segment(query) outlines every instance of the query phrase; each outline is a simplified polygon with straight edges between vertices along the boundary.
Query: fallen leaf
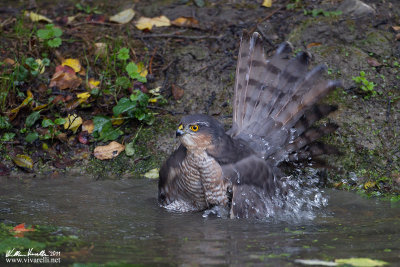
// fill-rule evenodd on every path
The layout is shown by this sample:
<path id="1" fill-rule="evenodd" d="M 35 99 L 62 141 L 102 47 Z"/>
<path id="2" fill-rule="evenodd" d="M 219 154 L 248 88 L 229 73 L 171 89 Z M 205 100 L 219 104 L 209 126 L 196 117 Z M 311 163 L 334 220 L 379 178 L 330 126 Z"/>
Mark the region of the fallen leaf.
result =
<path id="1" fill-rule="evenodd" d="M 23 237 L 25 232 L 28 232 L 35 231 L 34 227 L 33 226 L 30 228 L 25 228 L 25 223 L 21 223 L 23 224 L 20 224 L 14 227 L 11 231 L 15 237 Z"/>
<path id="2" fill-rule="evenodd" d="M 86 120 L 88 121 L 84 121 L 82 124 L 82 131 L 86 131 L 90 134 L 92 134 L 94 129 L 94 124 L 92 120 Z"/>
<path id="3" fill-rule="evenodd" d="M 161 16 L 152 18 L 143 17 L 139 18 L 139 19 L 136 23 L 136 27 L 140 30 L 151 30 L 153 26 L 160 27 L 166 26 L 170 26 L 171 24 L 169 19 L 165 16 Z"/>
<path id="4" fill-rule="evenodd" d="M 112 125 L 113 125 L 117 126 L 122 124 L 124 121 L 125 120 L 121 118 L 123 117 L 122 114 L 118 115 L 117 117 L 113 116 L 112 117 L 112 121 L 111 119 Z"/>
<path id="5" fill-rule="evenodd" d="M 78 136 L 78 141 L 83 144 L 88 144 L 89 142 L 89 133 L 87 131 L 83 131 L 79 133 Z"/>
<path id="6" fill-rule="evenodd" d="M 347 264 L 352 266 L 361 267 L 366 267 L 383 266 L 388 264 L 388 263 L 383 261 L 370 259 L 371 258 L 351 258 L 347 259 L 335 259 L 335 262 L 339 264 Z"/>
<path id="7" fill-rule="evenodd" d="M 68 129 L 76 133 L 76 132 L 80 125 L 81 126 L 83 121 L 81 117 L 77 117 L 79 116 L 75 114 L 71 115 L 70 113 L 66 119 L 65 117 L 66 121 L 64 125 L 64 129 Z"/>
<path id="8" fill-rule="evenodd" d="M 125 148 L 125 152 L 128 157 L 133 156 L 135 153 L 134 145 L 134 141 L 131 141 L 133 142 L 128 143 Z"/>
<path id="9" fill-rule="evenodd" d="M 68 66 L 72 68 L 75 72 L 80 72 L 82 67 L 81 66 L 81 65 L 78 59 L 68 58 L 63 61 L 61 65 L 64 66 Z"/>
<path id="10" fill-rule="evenodd" d="M 87 16 L 85 20 L 87 21 L 85 22 L 88 22 L 103 23 L 107 20 L 106 19 L 105 15 L 99 14 L 94 14 Z"/>
<path id="11" fill-rule="evenodd" d="M 77 94 L 77 98 L 81 100 L 83 102 L 87 100 L 90 96 L 90 93 L 88 92 L 85 92 Z"/>
<path id="12" fill-rule="evenodd" d="M 92 78 L 91 77 L 88 81 L 88 87 L 91 89 L 98 88 L 98 87 L 100 83 L 101 82 Z"/>
<path id="13" fill-rule="evenodd" d="M 199 21 L 192 17 L 180 17 L 176 19 L 172 21 L 171 20 L 171 24 L 176 26 L 183 27 L 190 27 L 194 28 L 198 27 L 199 23 Z"/>
<path id="14" fill-rule="evenodd" d="M 82 82 L 81 78 L 77 77 L 75 73 L 75 72 L 71 67 L 67 66 L 58 66 L 57 68 L 56 66 L 56 71 L 53 76 L 49 85 L 49 87 L 52 87 L 57 86 L 60 90 L 67 89 L 67 88 L 74 89 L 78 87 Z M 72 69 L 72 74 L 71 72 Z"/>
<path id="15" fill-rule="evenodd" d="M 34 12 L 31 12 L 25 11 L 25 15 L 29 17 L 33 22 L 38 22 L 42 21 L 50 23 L 52 23 L 52 20 L 42 15 L 38 14 Z"/>
<path id="16" fill-rule="evenodd" d="M 364 184 L 364 188 L 367 189 L 374 188 L 376 186 L 376 182 L 372 181 L 369 181 Z"/>
<path id="17" fill-rule="evenodd" d="M 13 161 L 17 166 L 25 169 L 32 170 L 33 168 L 33 162 L 32 158 L 27 155 L 18 154 L 14 157 L 11 157 Z"/>
<path id="18" fill-rule="evenodd" d="M 151 179 L 155 179 L 159 178 L 159 169 L 157 168 L 155 168 L 149 171 L 144 174 L 145 177 Z"/>
<path id="19" fill-rule="evenodd" d="M 264 0 L 262 4 L 262 6 L 267 7 L 271 7 L 272 5 L 272 0 Z"/>
<path id="20" fill-rule="evenodd" d="M 32 109 L 33 111 L 37 111 L 45 108 L 49 105 L 48 104 L 45 104 L 37 106 Z"/>
<path id="21" fill-rule="evenodd" d="M 314 43 L 310 43 L 307 45 L 307 49 L 310 49 L 312 47 L 321 46 L 322 44 L 318 42 L 312 42 Z"/>
<path id="22" fill-rule="evenodd" d="M 309 260 L 301 259 L 296 259 L 295 262 L 298 263 L 305 265 L 325 266 L 337 266 L 338 264 L 334 262 L 319 260 L 313 259 Z"/>
<path id="23" fill-rule="evenodd" d="M 11 66 L 15 65 L 15 61 L 14 60 L 10 58 L 7 58 L 3 60 L 4 63 L 8 65 L 12 65 Z"/>
<path id="24" fill-rule="evenodd" d="M 33 100 L 33 96 L 32 92 L 28 89 L 27 94 L 27 96 L 19 106 L 15 108 L 8 112 L 7 111 L 7 116 L 8 116 L 10 121 L 11 121 L 15 118 L 18 113 L 20 109 L 26 106 L 32 102 Z"/>
<path id="25" fill-rule="evenodd" d="M 149 90 L 149 93 L 155 96 L 159 96 L 160 95 L 160 91 L 161 87 L 160 86 L 153 89 Z"/>
<path id="26" fill-rule="evenodd" d="M 134 10 L 131 8 L 129 8 L 114 15 L 109 18 L 110 21 L 115 22 L 121 24 L 125 24 L 132 20 L 135 14 Z"/>
<path id="27" fill-rule="evenodd" d="M 400 33 L 398 33 L 397 35 L 396 33 L 395 40 L 398 41 L 400 40 Z"/>
<path id="28" fill-rule="evenodd" d="M 115 141 L 112 141 L 112 142 L 105 146 L 97 146 L 94 150 L 94 155 L 96 158 L 101 160 L 110 159 L 117 157 L 125 148 L 125 146 Z"/>
<path id="29" fill-rule="evenodd" d="M 381 66 L 383 65 L 376 60 L 376 59 L 369 57 L 368 59 L 367 57 L 367 62 L 370 66 L 377 67 Z"/>
<path id="30" fill-rule="evenodd" d="M 172 90 L 171 88 L 172 94 L 175 100 L 179 100 L 183 97 L 184 93 L 184 90 L 178 86 L 173 84 L 172 85 Z"/>
<path id="31" fill-rule="evenodd" d="M 400 31 L 400 26 L 392 26 L 392 29 L 397 32 Z"/>

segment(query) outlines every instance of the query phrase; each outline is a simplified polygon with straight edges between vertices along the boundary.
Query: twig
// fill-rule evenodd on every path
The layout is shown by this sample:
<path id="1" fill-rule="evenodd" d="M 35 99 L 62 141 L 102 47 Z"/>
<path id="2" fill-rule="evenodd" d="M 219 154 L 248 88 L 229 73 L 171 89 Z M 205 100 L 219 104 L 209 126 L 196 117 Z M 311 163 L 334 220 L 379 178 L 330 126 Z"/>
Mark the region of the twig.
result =
<path id="1" fill-rule="evenodd" d="M 152 74 L 152 64 L 155 54 L 157 50 L 157 46 L 156 48 L 154 48 L 152 56 L 149 63 L 149 73 Z"/>

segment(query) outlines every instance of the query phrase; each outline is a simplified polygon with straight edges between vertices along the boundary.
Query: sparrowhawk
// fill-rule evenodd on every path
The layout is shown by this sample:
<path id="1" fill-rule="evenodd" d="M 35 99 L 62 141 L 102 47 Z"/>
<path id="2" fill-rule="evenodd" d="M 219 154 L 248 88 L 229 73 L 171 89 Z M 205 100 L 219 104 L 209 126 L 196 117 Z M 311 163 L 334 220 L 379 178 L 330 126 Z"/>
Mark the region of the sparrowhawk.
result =
<path id="1" fill-rule="evenodd" d="M 292 57 L 292 45 L 288 42 L 282 43 L 271 58 L 267 59 L 265 54 L 261 36 L 256 32 L 250 36 L 242 38 L 238 58 L 234 91 L 232 127 L 226 132 L 219 121 L 208 115 L 189 115 L 182 118 L 176 133 L 181 142 L 179 148 L 173 152 L 160 169 L 158 199 L 161 205 L 169 210 L 182 211 L 201 211 L 217 206 L 225 207 L 229 212 L 231 217 L 262 217 L 268 205 L 265 199 L 284 193 L 280 180 L 283 175 L 279 167 L 280 163 L 287 161 L 298 161 L 325 153 L 329 147 L 317 141 L 321 136 L 333 132 L 337 126 L 333 124 L 325 124 L 315 127 L 313 124 L 337 108 L 326 104 L 316 104 L 335 87 L 340 86 L 340 82 L 323 79 L 326 65 L 320 65 L 308 71 L 310 54 L 303 51 Z"/>

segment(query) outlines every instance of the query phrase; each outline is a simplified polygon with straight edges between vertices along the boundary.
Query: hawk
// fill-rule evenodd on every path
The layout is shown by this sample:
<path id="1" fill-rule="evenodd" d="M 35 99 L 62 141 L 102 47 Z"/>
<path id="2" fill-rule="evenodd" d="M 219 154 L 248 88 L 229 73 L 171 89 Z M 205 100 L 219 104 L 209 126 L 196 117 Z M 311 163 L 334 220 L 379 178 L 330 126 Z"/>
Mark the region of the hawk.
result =
<path id="1" fill-rule="evenodd" d="M 185 212 L 190 211 L 201 211 L 215 207 L 222 207 L 228 211 L 231 218 L 248 217 L 260 218 L 270 208 L 271 202 L 267 200 L 286 192 L 281 182 L 283 175 L 279 165 L 285 161 L 293 162 L 307 159 L 332 151 L 332 147 L 316 141 L 321 137 L 334 131 L 337 127 L 333 124 L 326 124 L 316 127 L 312 125 L 336 109 L 336 106 L 317 103 L 331 91 L 341 85 L 339 81 L 324 80 L 325 65 L 320 65 L 308 71 L 310 54 L 303 51 L 292 57 L 292 45 L 288 42 L 282 43 L 271 58 L 267 59 L 265 54 L 261 36 L 256 32 L 249 36 L 242 37 L 238 58 L 234 91 L 232 127 L 226 133 L 222 124 L 211 116 L 199 114 L 184 116 L 181 120 L 176 133 L 182 143 L 169 157 L 162 166 L 159 173 L 158 198 L 160 205 L 170 210 Z"/>

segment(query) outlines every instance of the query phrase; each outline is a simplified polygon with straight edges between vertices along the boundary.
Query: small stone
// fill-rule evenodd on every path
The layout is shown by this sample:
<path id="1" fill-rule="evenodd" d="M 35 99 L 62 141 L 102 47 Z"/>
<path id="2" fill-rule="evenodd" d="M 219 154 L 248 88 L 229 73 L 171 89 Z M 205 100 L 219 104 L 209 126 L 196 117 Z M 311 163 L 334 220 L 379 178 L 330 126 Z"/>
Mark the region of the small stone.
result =
<path id="1" fill-rule="evenodd" d="M 338 10 L 342 11 L 344 15 L 346 15 L 354 17 L 362 17 L 366 16 L 375 15 L 375 9 L 363 2 L 359 0 L 346 0 L 342 2 L 343 3 L 339 6 Z"/>

